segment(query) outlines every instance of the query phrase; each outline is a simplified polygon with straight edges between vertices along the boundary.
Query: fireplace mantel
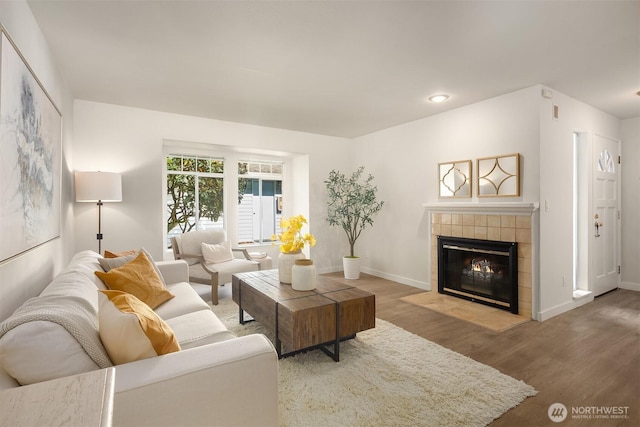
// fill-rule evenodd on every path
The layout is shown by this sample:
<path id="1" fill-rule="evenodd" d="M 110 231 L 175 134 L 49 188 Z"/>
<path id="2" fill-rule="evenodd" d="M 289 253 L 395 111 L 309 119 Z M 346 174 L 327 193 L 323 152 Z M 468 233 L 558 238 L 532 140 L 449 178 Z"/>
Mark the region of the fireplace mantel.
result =
<path id="1" fill-rule="evenodd" d="M 480 203 L 461 203 L 439 202 L 433 203 L 423 203 L 422 206 L 431 212 L 444 212 L 449 213 L 453 212 L 495 215 L 531 215 L 539 209 L 539 202 L 514 202 Z"/>

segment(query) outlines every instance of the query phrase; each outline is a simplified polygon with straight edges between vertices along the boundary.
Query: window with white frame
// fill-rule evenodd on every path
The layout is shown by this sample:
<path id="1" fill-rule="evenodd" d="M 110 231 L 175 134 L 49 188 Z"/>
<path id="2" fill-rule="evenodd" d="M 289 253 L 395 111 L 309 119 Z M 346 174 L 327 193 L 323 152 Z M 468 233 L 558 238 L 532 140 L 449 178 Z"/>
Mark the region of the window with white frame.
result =
<path id="1" fill-rule="evenodd" d="M 192 230 L 208 229 L 216 227 L 224 227 L 224 160 L 220 158 L 177 154 L 168 154 L 166 158 L 166 180 L 167 198 L 166 213 L 167 247 L 170 247 L 170 237 Z"/>
<path id="2" fill-rule="evenodd" d="M 238 164 L 238 218 L 237 225 L 239 244 L 272 242 L 272 236 L 280 232 L 280 222 L 283 207 L 282 190 L 283 162 L 240 160 Z"/>

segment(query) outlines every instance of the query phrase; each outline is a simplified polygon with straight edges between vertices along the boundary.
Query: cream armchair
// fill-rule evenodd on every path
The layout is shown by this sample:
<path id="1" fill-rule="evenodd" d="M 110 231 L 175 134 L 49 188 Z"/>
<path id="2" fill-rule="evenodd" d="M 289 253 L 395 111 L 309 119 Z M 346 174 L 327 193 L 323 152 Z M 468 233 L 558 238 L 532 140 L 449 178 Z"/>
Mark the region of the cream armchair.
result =
<path id="1" fill-rule="evenodd" d="M 233 274 L 243 272 L 256 271 L 260 269 L 260 263 L 252 259 L 246 249 L 231 249 L 234 255 L 233 259 L 221 262 L 209 263 L 205 260 L 202 249 L 202 243 L 213 245 L 220 245 L 227 242 L 225 230 L 219 229 L 191 231 L 171 238 L 173 251 L 175 259 L 182 259 L 188 262 L 189 268 L 189 281 L 211 285 L 212 289 L 211 294 L 212 304 L 218 305 L 218 287 L 230 282 Z"/>

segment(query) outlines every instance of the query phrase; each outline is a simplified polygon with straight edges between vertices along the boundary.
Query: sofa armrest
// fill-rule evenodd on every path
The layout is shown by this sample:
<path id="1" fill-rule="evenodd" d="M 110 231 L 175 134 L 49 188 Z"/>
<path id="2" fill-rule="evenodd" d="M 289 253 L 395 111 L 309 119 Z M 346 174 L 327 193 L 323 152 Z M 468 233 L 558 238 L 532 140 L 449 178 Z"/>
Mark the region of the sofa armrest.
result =
<path id="1" fill-rule="evenodd" d="M 255 334 L 116 366 L 113 424 L 120 426 L 166 425 L 177 426 L 208 425 L 241 426 L 278 426 L 278 359 L 272 344 L 264 335 Z"/>
<path id="2" fill-rule="evenodd" d="M 189 282 L 189 270 L 187 262 L 183 260 L 170 260 L 166 261 L 160 261 L 154 262 L 160 271 L 166 283 L 170 283 Z"/>

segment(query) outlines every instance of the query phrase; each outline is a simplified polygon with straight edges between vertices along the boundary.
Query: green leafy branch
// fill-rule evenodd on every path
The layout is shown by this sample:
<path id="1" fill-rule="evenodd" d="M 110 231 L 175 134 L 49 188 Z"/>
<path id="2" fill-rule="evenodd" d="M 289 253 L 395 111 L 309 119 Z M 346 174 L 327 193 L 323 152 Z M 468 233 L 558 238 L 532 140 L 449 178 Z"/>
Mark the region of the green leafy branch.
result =
<path id="1" fill-rule="evenodd" d="M 373 226 L 373 217 L 382 209 L 384 201 L 377 201 L 377 187 L 372 184 L 374 177 L 370 174 L 362 181 L 364 166 L 361 166 L 349 177 L 334 170 L 330 172 L 328 179 L 324 182 L 328 191 L 329 198 L 327 222 L 332 226 L 340 226 L 346 233 L 350 247 L 350 256 L 354 257 L 354 246 L 362 231 L 368 226 Z"/>

